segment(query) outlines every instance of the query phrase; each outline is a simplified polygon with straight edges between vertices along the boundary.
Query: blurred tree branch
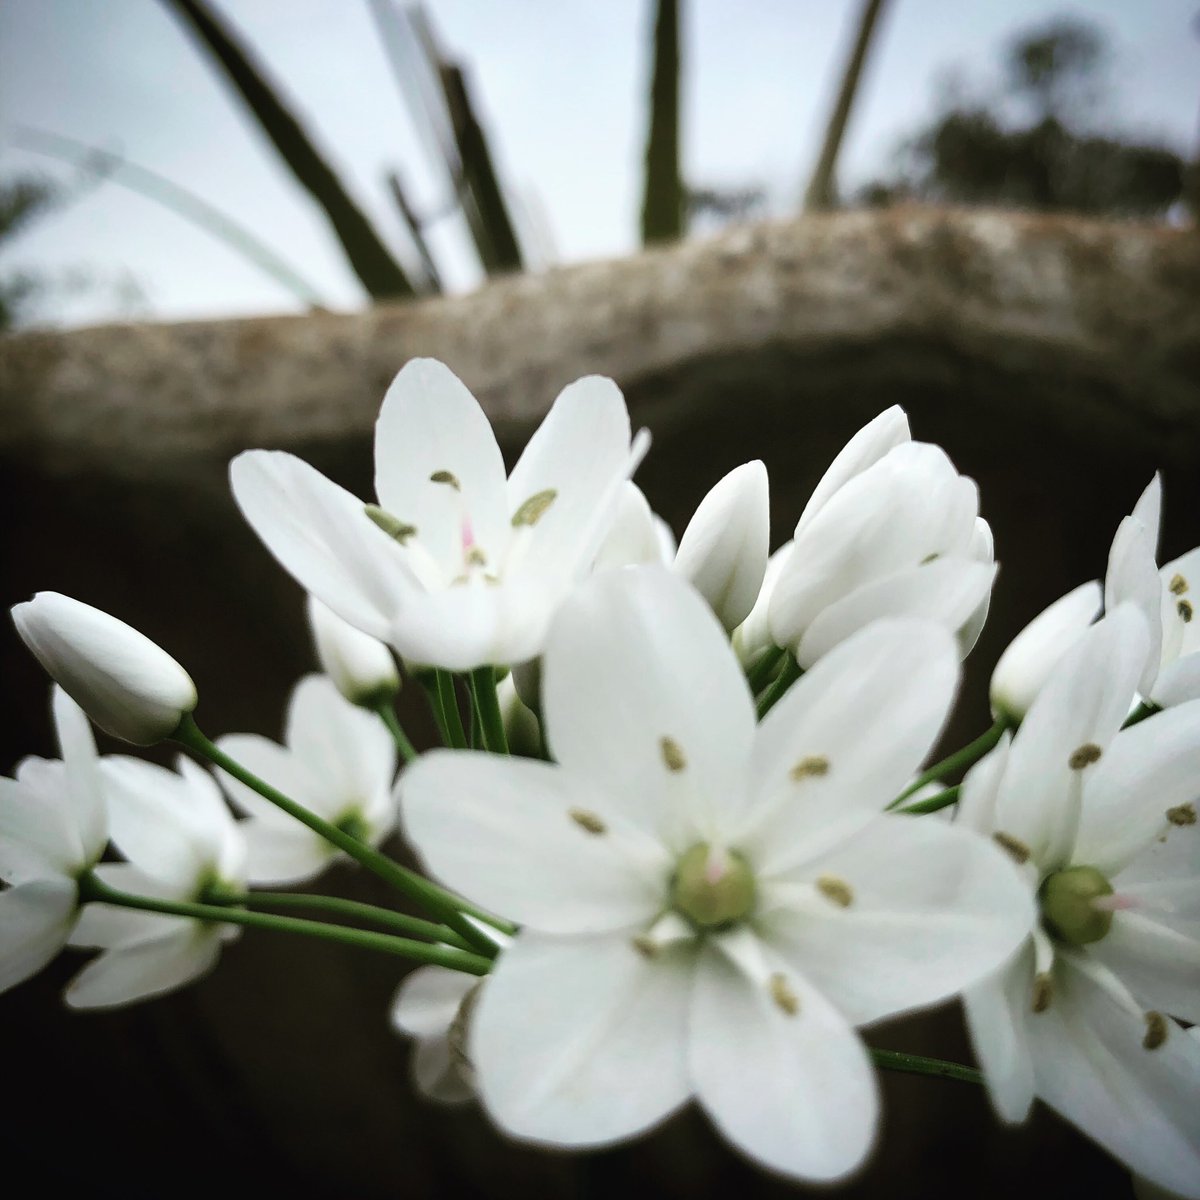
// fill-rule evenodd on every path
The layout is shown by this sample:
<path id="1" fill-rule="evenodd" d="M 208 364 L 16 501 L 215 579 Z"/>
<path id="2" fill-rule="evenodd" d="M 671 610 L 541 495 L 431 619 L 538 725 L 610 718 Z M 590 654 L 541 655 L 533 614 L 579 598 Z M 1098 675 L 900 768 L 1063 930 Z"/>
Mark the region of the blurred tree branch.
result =
<path id="1" fill-rule="evenodd" d="M 649 124 L 645 154 L 645 175 L 641 222 L 643 244 L 675 240 L 682 236 L 685 227 L 686 205 L 680 163 L 680 96 L 679 0 L 658 0 L 653 36 L 653 61 L 649 100 Z"/>

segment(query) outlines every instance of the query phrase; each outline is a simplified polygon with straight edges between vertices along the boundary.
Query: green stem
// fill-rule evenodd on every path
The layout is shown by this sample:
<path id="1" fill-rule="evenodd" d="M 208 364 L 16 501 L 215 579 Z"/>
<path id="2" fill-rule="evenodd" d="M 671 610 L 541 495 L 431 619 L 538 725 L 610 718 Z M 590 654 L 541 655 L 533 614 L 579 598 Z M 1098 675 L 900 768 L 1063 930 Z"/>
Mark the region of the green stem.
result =
<path id="1" fill-rule="evenodd" d="M 179 901 L 170 901 L 130 894 L 109 887 L 89 872 L 80 878 L 79 889 L 81 902 L 96 901 L 146 911 L 218 923 L 226 923 L 303 935 L 379 951 L 476 975 L 485 975 L 492 964 L 488 958 L 458 949 L 424 943 L 381 933 L 291 917 L 279 916 L 236 908 Z"/>
<path id="2" fill-rule="evenodd" d="M 450 733 L 442 703 L 440 691 L 437 682 L 437 673 L 433 671 L 419 673 L 417 678 L 425 693 L 443 746 L 451 746 Z"/>
<path id="3" fill-rule="evenodd" d="M 955 785 L 928 798 L 906 806 L 895 811 L 901 814 L 918 815 L 936 812 L 957 802 L 961 791 L 961 785 Z"/>
<path id="4" fill-rule="evenodd" d="M 472 694 L 478 709 L 485 748 L 492 753 L 508 755 L 510 750 L 498 699 L 494 669 L 490 666 L 484 666 L 473 671 L 470 678 Z"/>
<path id="5" fill-rule="evenodd" d="M 983 1084 L 983 1074 L 977 1069 L 953 1062 L 894 1051 L 871 1048 L 870 1053 L 876 1066 L 883 1069 L 921 1075 L 933 1076 L 977 1084 Z"/>
<path id="6" fill-rule="evenodd" d="M 794 656 L 789 653 L 778 676 L 759 700 L 757 706 L 757 718 L 760 722 L 770 710 L 783 696 L 792 685 L 799 679 L 803 672 Z"/>
<path id="7" fill-rule="evenodd" d="M 894 809 L 910 796 L 930 783 L 943 780 L 946 776 L 954 774 L 970 766 L 995 746 L 1009 723 L 1002 714 L 990 728 L 970 743 L 929 768 L 912 782 L 887 808 Z"/>
<path id="8" fill-rule="evenodd" d="M 418 755 L 416 750 L 400 724 L 390 699 L 380 703 L 376 710 L 391 734 L 403 759 L 407 763 L 414 761 Z"/>
<path id="9" fill-rule="evenodd" d="M 381 907 L 344 898 L 317 894 L 281 893 L 255 891 L 229 898 L 225 903 L 250 909 L 262 908 L 309 909 L 326 912 L 351 920 L 364 921 L 386 926 L 406 934 L 448 944 L 473 953 L 472 945 L 448 927 Z"/>
<path id="10" fill-rule="evenodd" d="M 206 758 L 325 839 L 386 882 L 422 905 L 485 954 L 494 955 L 495 951 L 490 940 L 465 919 L 458 900 L 420 875 L 404 867 L 305 808 L 243 767 L 208 739 L 199 728 L 190 714 L 185 714 L 174 734 L 174 740 Z"/>
<path id="11" fill-rule="evenodd" d="M 768 647 L 746 672 L 747 681 L 752 693 L 757 696 L 767 685 L 786 652 L 783 648 L 775 647 Z"/>
<path id="12" fill-rule="evenodd" d="M 1159 706 L 1150 701 L 1141 701 L 1124 722 L 1122 728 L 1128 728 L 1144 720 L 1161 711 Z"/>
<path id="13" fill-rule="evenodd" d="M 462 721 L 455 688 L 453 676 L 450 672 L 438 669 L 436 673 L 437 688 L 448 735 L 448 744 L 454 748 L 463 749 L 469 747 Z"/>

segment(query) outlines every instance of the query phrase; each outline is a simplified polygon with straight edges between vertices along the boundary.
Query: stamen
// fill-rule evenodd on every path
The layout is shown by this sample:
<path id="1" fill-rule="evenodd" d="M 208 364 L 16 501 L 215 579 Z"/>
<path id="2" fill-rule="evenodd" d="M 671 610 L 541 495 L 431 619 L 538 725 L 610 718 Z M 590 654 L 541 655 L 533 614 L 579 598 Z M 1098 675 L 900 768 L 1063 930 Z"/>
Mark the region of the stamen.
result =
<path id="1" fill-rule="evenodd" d="M 852 904 L 854 897 L 853 892 L 849 884 L 837 877 L 829 875 L 821 875 L 816 882 L 816 888 L 831 902 L 843 908 L 848 907 Z"/>
<path id="2" fill-rule="evenodd" d="M 830 767 L 828 757 L 817 755 L 810 755 L 801 759 L 791 768 L 789 775 L 792 781 L 799 782 L 806 778 L 815 777 L 822 777 L 828 774 Z"/>
<path id="3" fill-rule="evenodd" d="M 651 959 L 657 956 L 659 949 L 658 944 L 647 934 L 636 935 L 632 940 L 632 945 L 637 952 L 647 959 Z"/>
<path id="4" fill-rule="evenodd" d="M 549 508 L 556 498 L 558 492 L 554 489 L 545 489 L 530 497 L 521 504 L 513 515 L 511 523 L 513 527 L 532 526 L 536 524 Z"/>
<path id="5" fill-rule="evenodd" d="M 1019 864 L 1024 864 L 1030 858 L 1031 852 L 1028 846 L 1014 837 L 1001 831 L 995 831 L 992 836 L 994 841 L 1003 849 Z"/>
<path id="6" fill-rule="evenodd" d="M 660 750 L 665 766 L 672 772 L 680 772 L 686 768 L 686 758 L 679 744 L 669 736 L 663 736 L 660 740 Z"/>
<path id="7" fill-rule="evenodd" d="M 1188 581 L 1181 574 L 1176 573 L 1169 582 L 1169 591 L 1174 595 L 1179 596 L 1188 591 L 1189 587 Z"/>
<path id="8" fill-rule="evenodd" d="M 417 534 L 418 530 L 415 526 L 403 522 L 385 509 L 373 504 L 365 504 L 364 509 L 365 513 L 380 529 L 402 545 L 406 544 L 409 539 Z"/>
<path id="9" fill-rule="evenodd" d="M 1086 743 L 1073 751 L 1068 760 L 1068 764 L 1071 769 L 1078 771 L 1099 760 L 1103 754 L 1100 747 L 1093 743 Z"/>
<path id="10" fill-rule="evenodd" d="M 1164 1044 L 1167 1039 L 1170 1026 L 1168 1020 L 1162 1013 L 1155 1011 L 1147 1011 L 1144 1015 L 1146 1030 L 1142 1044 L 1146 1050 L 1155 1050 Z"/>
<path id="11" fill-rule="evenodd" d="M 781 973 L 775 973 L 770 977 L 769 984 L 770 995 L 777 1006 L 786 1016 L 795 1016 L 799 1010 L 799 998 L 790 986 L 785 976 Z"/>
<path id="12" fill-rule="evenodd" d="M 437 470 L 431 474 L 430 481 L 435 483 L 447 485 L 453 488 L 456 492 L 461 492 L 461 485 L 458 477 L 448 470 Z"/>
<path id="13" fill-rule="evenodd" d="M 1193 607 L 1189 601 L 1185 599 L 1180 599 L 1177 603 L 1176 608 L 1181 619 L 1186 623 L 1190 623 L 1193 616 Z"/>
<path id="14" fill-rule="evenodd" d="M 1050 974 L 1037 974 L 1034 979 L 1032 992 L 1031 1009 L 1036 1014 L 1044 1013 L 1049 1007 L 1053 997 L 1053 982 Z"/>
<path id="15" fill-rule="evenodd" d="M 569 817 L 585 831 L 593 835 L 604 835 L 607 831 L 607 825 L 600 817 L 590 811 L 572 807 L 568 812 Z"/>
<path id="16" fill-rule="evenodd" d="M 471 546 L 465 557 L 466 563 L 471 566 L 485 566 L 487 563 L 486 555 L 482 549 L 477 546 Z"/>
<path id="17" fill-rule="evenodd" d="M 1197 813 L 1194 803 L 1185 803 L 1166 810 L 1166 818 L 1173 825 L 1181 827 L 1195 825 L 1197 821 Z"/>

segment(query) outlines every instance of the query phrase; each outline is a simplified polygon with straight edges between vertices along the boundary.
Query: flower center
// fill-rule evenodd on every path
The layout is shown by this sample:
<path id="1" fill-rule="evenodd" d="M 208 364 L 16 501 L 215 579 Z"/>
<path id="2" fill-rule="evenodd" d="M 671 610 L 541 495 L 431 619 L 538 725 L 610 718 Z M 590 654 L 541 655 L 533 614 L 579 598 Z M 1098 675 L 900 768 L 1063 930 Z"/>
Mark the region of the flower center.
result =
<path id="1" fill-rule="evenodd" d="M 1043 924 L 1052 936 L 1071 945 L 1084 945 L 1101 940 L 1108 934 L 1114 917 L 1111 909 L 1095 905 L 1095 900 L 1113 895 L 1113 886 L 1100 871 L 1091 866 L 1076 866 L 1051 873 L 1042 883 L 1039 893 Z"/>
<path id="2" fill-rule="evenodd" d="M 671 904 L 675 910 L 701 929 L 713 929 L 733 924 L 749 916 L 754 907 L 756 891 L 753 875 L 744 858 L 736 852 L 712 847 L 707 843 L 696 843 L 680 858 L 671 886 Z"/>

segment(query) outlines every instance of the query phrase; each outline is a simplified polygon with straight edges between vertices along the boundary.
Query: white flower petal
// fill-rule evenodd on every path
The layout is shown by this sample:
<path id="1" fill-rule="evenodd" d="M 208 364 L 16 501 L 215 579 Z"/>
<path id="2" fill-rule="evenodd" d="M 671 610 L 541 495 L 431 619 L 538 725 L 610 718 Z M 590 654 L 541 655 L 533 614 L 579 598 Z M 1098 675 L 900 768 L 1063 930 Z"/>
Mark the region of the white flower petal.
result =
<path id="1" fill-rule="evenodd" d="M 990 835 L 995 829 L 995 807 L 1000 785 L 1007 763 L 1011 737 L 1009 732 L 1005 731 L 994 749 L 972 767 L 963 780 L 958 803 L 955 807 L 954 821 L 985 835 Z"/>
<path id="2" fill-rule="evenodd" d="M 188 923 L 185 919 L 98 902 L 91 902 L 83 905 L 67 944 L 75 948 L 102 949 L 160 934 Z M 129 863 L 104 863 L 95 868 L 95 874 L 109 887 L 136 895 L 175 900 L 188 898 L 183 890 L 165 885 Z"/>
<path id="3" fill-rule="evenodd" d="M 1167 708 L 1200 698 L 1200 653 L 1193 652 L 1163 666 L 1150 692 L 1150 699 L 1160 707 Z"/>
<path id="4" fill-rule="evenodd" d="M 743 804 L 749 755 L 754 735 L 754 711 L 745 678 L 718 622 L 697 593 L 663 568 L 643 567 L 597 575 L 578 588 L 560 609 L 547 642 L 543 670 L 542 699 L 548 745 L 559 762 L 603 790 L 606 804 L 677 850 L 718 835 L 720 826 Z"/>
<path id="5" fill-rule="evenodd" d="M 993 713 L 1007 715 L 1019 723 L 1065 653 L 1073 646 L 1098 615 L 1102 602 L 1102 590 L 1098 581 L 1091 581 L 1077 587 L 1054 602 L 1030 622 L 1007 647 L 993 671 L 989 693 Z"/>
<path id="6" fill-rule="evenodd" d="M 448 1038 L 443 1036 L 419 1040 L 414 1049 L 412 1059 L 412 1071 L 417 1088 L 426 1097 L 444 1104 L 460 1104 L 472 1100 L 475 1095 L 473 1088 L 462 1076 L 453 1059 Z"/>
<path id="7" fill-rule="evenodd" d="M 766 569 L 770 537 L 769 487 L 766 468 L 759 459 L 734 469 L 715 485 L 702 500 L 680 541 L 673 569 L 700 591 L 726 629 L 732 631 L 748 616 L 759 593 Z"/>
<path id="8" fill-rule="evenodd" d="M 878 620 L 889 617 L 908 616 L 936 622 L 953 633 L 965 625 L 989 594 L 997 569 L 995 564 L 976 562 L 965 558 L 943 557 L 863 584 L 826 606 L 809 626 L 798 644 L 797 657 L 802 667 L 807 668 L 855 632 Z"/>
<path id="9" fill-rule="evenodd" d="M 666 853 L 582 778 L 552 764 L 436 749 L 410 765 L 400 777 L 398 789 L 406 834 L 434 875 L 488 908 L 540 930 L 558 933 L 581 933 L 611 930 L 650 920 L 662 909 L 672 866 Z"/>
<path id="10" fill-rule="evenodd" d="M 743 665 L 749 667 L 765 651 L 773 646 L 769 623 L 770 604 L 776 582 L 786 567 L 794 543 L 789 541 L 777 549 L 768 560 L 760 592 L 748 616 L 734 632 L 731 639 L 733 647 Z"/>
<path id="11" fill-rule="evenodd" d="M 893 406 L 880 414 L 862 428 L 849 440 L 830 465 L 813 491 L 797 524 L 795 532 L 797 536 L 843 485 L 875 463 L 894 447 L 910 440 L 910 431 L 906 414 L 900 406 Z"/>
<path id="12" fill-rule="evenodd" d="M 444 1036 L 457 1016 L 460 1007 L 468 992 L 479 983 L 478 979 L 468 974 L 436 966 L 423 966 L 409 973 L 402 982 L 393 1001 L 390 1015 L 392 1024 L 399 1030 L 413 1037 L 424 1039 Z"/>
<path id="13" fill-rule="evenodd" d="M 1087 951 L 1116 974 L 1144 1007 L 1162 1011 L 1193 1023 L 1200 1022 L 1200 937 L 1186 935 L 1156 921 L 1152 912 L 1118 911 L 1106 936 L 1088 946 Z"/>
<path id="14" fill-rule="evenodd" d="M 319 778 L 314 777 L 308 766 L 288 749 L 258 734 L 228 734 L 217 739 L 216 744 L 223 752 L 244 768 L 304 807 L 324 817 L 331 817 L 336 813 L 339 799 Z M 295 822 L 281 810 L 253 789 L 222 770 L 218 770 L 217 777 L 225 793 L 237 808 L 248 815 L 264 822 L 291 827 Z"/>
<path id="15" fill-rule="evenodd" d="M 15 885 L 41 879 L 71 875 L 85 863 L 68 793 L 69 787 L 64 763 L 31 758 L 20 763 L 17 780 L 0 778 L 0 879 Z"/>
<path id="16" fill-rule="evenodd" d="M 1027 1022 L 1039 1096 L 1126 1165 L 1160 1185 L 1195 1197 L 1200 1176 L 1200 1124 L 1196 1099 L 1200 1068 L 1200 1044 L 1177 1026 L 1170 1026 L 1165 1043 L 1150 1051 L 1143 1046 L 1147 1024 L 1076 969 L 1067 965 L 1055 974 L 1055 996 L 1047 1010 Z"/>
<path id="17" fill-rule="evenodd" d="M 381 407 L 375 431 L 375 485 L 381 506 L 401 521 L 416 527 L 415 537 L 451 579 L 461 568 L 465 546 L 464 533 L 491 559 L 503 553 L 508 540 L 504 462 L 488 418 L 466 386 L 441 361 L 426 358 L 409 360 L 391 384 Z M 455 482 L 441 482 L 431 477 L 448 472 Z"/>
<path id="18" fill-rule="evenodd" d="M 1014 955 L 1012 960 L 989 977 L 964 989 L 963 1000 L 969 1033 L 994 1108 L 1002 1120 L 1011 1124 L 1023 1122 L 1027 1118 L 1035 1096 L 1034 1066 L 1026 1026 L 1031 1016 L 1030 1000 L 1034 968 L 1032 944 L 1028 942 Z"/>
<path id="19" fill-rule="evenodd" d="M 319 836 L 297 822 L 284 824 L 253 818 L 240 823 L 240 831 L 247 847 L 246 876 L 248 883 L 262 887 L 288 886 L 308 882 L 323 872 L 337 858 L 337 850 Z"/>
<path id="20" fill-rule="evenodd" d="M 66 988 L 64 998 L 69 1007 L 77 1009 L 107 1008 L 146 999 L 172 991 L 196 979 L 210 969 L 219 955 L 221 940 L 217 929 L 188 921 L 173 927 L 168 932 L 106 950 L 81 970 Z"/>
<path id="21" fill-rule="evenodd" d="M 307 590 L 353 626 L 380 640 L 387 640 L 394 617 L 408 599 L 424 590 L 406 560 L 406 552 L 367 516 L 362 502 L 290 453 L 259 451 L 246 451 L 231 462 L 230 475 L 234 496 L 245 518 L 275 558 Z"/>
<path id="22" fill-rule="evenodd" d="M 33 880 L 0 892 L 0 993 L 33 976 L 55 957 L 67 941 L 76 914 L 77 890 L 73 879 L 56 878 Z"/>
<path id="23" fill-rule="evenodd" d="M 877 817 L 851 839 L 810 863 L 805 874 L 816 887 L 811 901 L 802 908 L 767 915 L 763 933 L 782 957 L 799 970 L 854 1024 L 860 1025 L 946 999 L 985 976 L 1006 960 L 1031 932 L 1038 916 L 1032 893 L 1005 853 L 981 835 L 947 824 L 895 814 Z M 822 882 L 838 889 L 836 902 L 819 892 Z"/>
<path id="24" fill-rule="evenodd" d="M 876 1136 L 879 1102 L 874 1073 L 864 1046 L 845 1020 L 815 987 L 788 966 L 777 962 L 745 930 L 704 948 L 697 965 L 688 1041 L 689 1063 L 699 1101 L 724 1135 L 737 1147 L 764 1166 L 796 1178 L 823 1182 L 843 1178 L 863 1162 Z"/>
<path id="25" fill-rule="evenodd" d="M 755 803 L 737 843 L 761 872 L 774 875 L 787 870 L 838 841 L 849 829 L 881 811 L 907 783 L 937 738 L 954 695 L 958 677 L 957 653 L 951 635 L 933 623 L 904 619 L 876 622 L 836 648 L 795 684 L 758 727 L 754 749 L 751 792 Z"/>
<path id="26" fill-rule="evenodd" d="M 150 876 L 186 890 L 199 885 L 217 864 L 221 847 L 220 836 L 189 803 L 187 784 L 175 773 L 150 762 L 126 756 L 106 756 L 100 764 L 106 786 L 112 840 L 125 857 Z"/>
<path id="27" fill-rule="evenodd" d="M 197 696 L 194 684 L 186 672 L 167 652 L 135 629 L 107 613 L 57 592 L 40 592 L 32 600 L 14 607 L 11 614 L 21 638 L 46 670 L 100 727 L 117 737 L 138 744 L 153 744 L 171 735 L 183 715 L 195 708 Z"/>
<path id="28" fill-rule="evenodd" d="M 400 679 L 394 659 L 387 646 L 350 625 L 310 594 L 306 602 L 306 612 L 322 670 L 330 677 L 341 694 L 352 703 L 372 705 L 381 699 L 395 694 L 400 689 Z"/>
<path id="29" fill-rule="evenodd" d="M 990 609 L 991 589 L 989 588 L 965 622 L 958 630 L 961 657 L 965 658 L 975 646 L 985 624 Z M 994 560 L 994 538 L 989 523 L 981 517 L 977 517 L 975 524 L 975 529 L 967 551 L 967 557 L 985 564 L 992 564 Z"/>
<path id="30" fill-rule="evenodd" d="M 1111 546 L 1104 588 L 1105 610 L 1112 613 L 1121 603 L 1132 603 L 1140 609 L 1145 619 L 1149 639 L 1146 659 L 1138 683 L 1138 690 L 1144 694 L 1150 694 L 1159 668 L 1162 642 L 1162 623 L 1161 619 L 1162 587 L 1155 559 L 1154 546 L 1155 531 L 1148 530 L 1135 516 L 1128 516 L 1121 522 Z"/>
<path id="31" fill-rule="evenodd" d="M 1137 501 L 1131 515 L 1143 525 L 1149 536 L 1152 553 L 1157 557 L 1158 543 L 1160 537 L 1162 496 L 1162 486 L 1161 473 L 1157 471 Z"/>
<path id="32" fill-rule="evenodd" d="M 1076 840 L 1082 791 L 1092 783 L 1086 773 L 1096 774 L 1095 761 L 1102 758 L 1127 713 L 1145 658 L 1147 643 L 1144 618 L 1133 605 L 1123 605 L 1085 632 L 1037 697 L 1011 744 L 1007 767 L 997 795 L 995 813 L 997 830 L 1025 846 L 1031 860 L 1045 872 L 1064 864 Z"/>
<path id="33" fill-rule="evenodd" d="M 592 570 L 601 570 L 633 565 L 655 564 L 664 565 L 674 560 L 673 548 L 669 556 L 665 554 L 660 519 L 656 518 L 640 488 L 632 482 L 626 482 L 621 491 L 615 519 L 599 549 Z"/>
<path id="34" fill-rule="evenodd" d="M 53 690 L 52 704 L 53 716 L 62 758 L 66 771 L 70 804 L 81 847 L 84 863 L 92 863 L 99 859 L 108 841 L 107 813 L 94 736 L 89 722 L 82 709 L 60 687 Z"/>
<path id="35" fill-rule="evenodd" d="M 637 1135 L 659 1122 L 686 1101 L 690 1092 L 686 1063 L 687 1012 L 691 988 L 691 952 L 673 948 L 648 959 L 634 949 L 628 932 L 584 939 L 555 939 L 522 932 L 500 957 L 479 997 L 469 1028 L 469 1057 L 475 1068 L 480 1095 L 491 1117 L 509 1134 L 532 1141 L 565 1146 L 599 1146 Z"/>
<path id="36" fill-rule="evenodd" d="M 522 453 L 508 481 L 508 514 L 511 518 L 533 497 L 553 492 L 552 500 L 533 525 L 517 528 L 515 537 L 527 539 L 520 567 L 552 586 L 552 581 L 567 581 L 591 564 L 616 515 L 621 490 L 631 472 L 630 423 L 623 396 L 612 380 L 589 375 L 565 387 Z"/>
<path id="37" fill-rule="evenodd" d="M 1200 783 L 1200 701 L 1195 701 L 1164 711 L 1119 733 L 1108 747 L 1086 789 L 1072 861 L 1092 865 L 1111 876 L 1171 828 L 1168 812 L 1197 800 Z"/>

